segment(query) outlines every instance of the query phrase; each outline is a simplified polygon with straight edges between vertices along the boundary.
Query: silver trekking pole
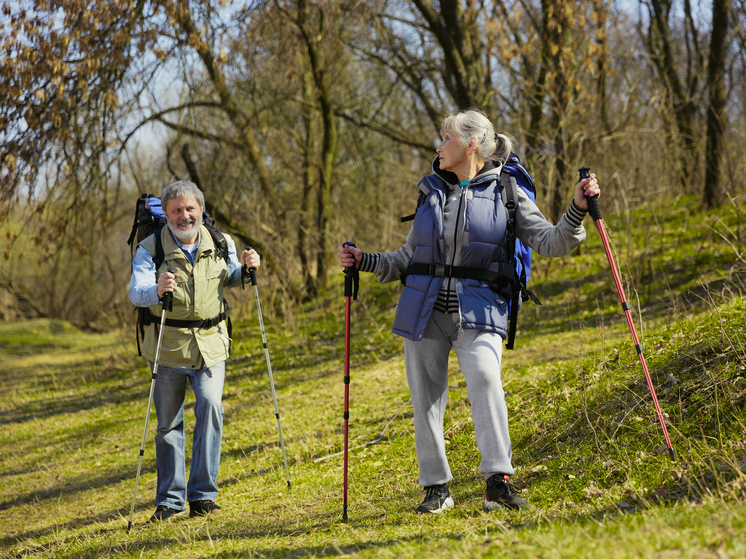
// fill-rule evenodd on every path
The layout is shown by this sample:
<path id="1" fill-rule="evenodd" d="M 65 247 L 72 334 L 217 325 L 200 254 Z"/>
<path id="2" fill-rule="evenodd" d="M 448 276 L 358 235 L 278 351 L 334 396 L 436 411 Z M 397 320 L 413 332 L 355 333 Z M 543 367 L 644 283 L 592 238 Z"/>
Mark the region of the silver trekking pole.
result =
<path id="1" fill-rule="evenodd" d="M 153 366 L 151 377 L 151 383 L 146 415 L 145 422 L 140 450 L 134 490 L 133 495 L 127 531 L 129 534 L 132 524 L 137 492 L 148 428 L 150 412 L 158 370 L 158 364 L 164 327 L 167 313 L 172 311 L 173 301 L 173 292 L 163 294 L 162 300 L 163 304 L 161 320 L 156 349 L 155 360 Z M 176 273 L 172 270 L 168 269 L 168 273 Z"/>
<path id="2" fill-rule="evenodd" d="M 269 353 L 258 290 L 255 272 L 255 268 L 248 268 L 244 267 L 242 270 L 242 288 L 245 288 L 244 279 L 249 276 L 249 281 L 254 287 L 255 294 L 265 356 L 276 418 L 283 458 L 287 484 L 289 491 L 291 488 L 291 484 L 284 442 L 280 419 L 280 415 L 276 395 Z M 253 248 L 247 245 L 244 250 L 250 250 Z"/>

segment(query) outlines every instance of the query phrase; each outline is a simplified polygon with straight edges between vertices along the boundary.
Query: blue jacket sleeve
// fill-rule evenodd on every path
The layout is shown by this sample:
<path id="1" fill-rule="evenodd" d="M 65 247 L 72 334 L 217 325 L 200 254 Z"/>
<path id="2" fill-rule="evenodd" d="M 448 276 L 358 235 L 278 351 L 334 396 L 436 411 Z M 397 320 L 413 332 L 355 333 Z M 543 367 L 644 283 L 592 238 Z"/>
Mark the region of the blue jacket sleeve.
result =
<path id="1" fill-rule="evenodd" d="M 228 238 L 228 261 L 227 259 L 228 271 L 224 285 L 229 286 L 234 286 L 240 283 L 241 279 L 241 266 L 237 256 L 236 247 L 234 241 L 230 238 Z"/>
<path id="2" fill-rule="evenodd" d="M 151 254 L 142 246 L 138 246 L 135 256 L 132 263 L 132 272 L 129 289 L 129 297 L 132 303 L 139 307 L 148 307 L 156 304 L 160 301 L 157 293 L 156 270 Z"/>

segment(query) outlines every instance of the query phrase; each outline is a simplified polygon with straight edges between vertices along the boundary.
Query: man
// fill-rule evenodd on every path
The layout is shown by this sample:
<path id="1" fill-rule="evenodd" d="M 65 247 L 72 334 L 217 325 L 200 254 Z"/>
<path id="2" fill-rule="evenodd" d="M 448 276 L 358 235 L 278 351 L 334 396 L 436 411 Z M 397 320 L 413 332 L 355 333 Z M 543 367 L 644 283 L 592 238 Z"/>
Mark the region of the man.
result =
<path id="1" fill-rule="evenodd" d="M 145 329 L 142 352 L 153 368 L 162 309 L 159 301 L 165 293 L 173 292 L 173 310 L 167 315 L 159 357 L 154 396 L 158 427 L 156 437 L 157 489 L 156 510 L 149 521 L 163 521 L 183 511 L 189 502 L 190 517 L 218 514 L 221 509 L 215 502 L 218 492 L 216 483 L 220 459 L 223 417 L 222 395 L 225 373 L 225 363 L 231 343 L 225 319 L 228 314 L 222 288 L 240 283 L 242 267 L 259 267 L 261 257 L 253 250 L 242 252 L 239 265 L 234 242 L 225 234 L 229 257 L 223 258 L 212 236 L 203 223 L 204 196 L 197 186 L 187 181 L 177 181 L 165 187 L 161 200 L 167 224 L 160 233 L 163 259 L 157 270 L 154 257 L 158 252 L 155 234 L 139 243 L 133 263 L 129 292 L 130 300 L 138 307 L 148 307 L 153 317 L 152 324 Z M 188 381 L 192 385 L 196 398 L 194 411 L 196 420 L 193 439 L 189 480 L 186 484 L 184 442 L 184 403 Z"/>

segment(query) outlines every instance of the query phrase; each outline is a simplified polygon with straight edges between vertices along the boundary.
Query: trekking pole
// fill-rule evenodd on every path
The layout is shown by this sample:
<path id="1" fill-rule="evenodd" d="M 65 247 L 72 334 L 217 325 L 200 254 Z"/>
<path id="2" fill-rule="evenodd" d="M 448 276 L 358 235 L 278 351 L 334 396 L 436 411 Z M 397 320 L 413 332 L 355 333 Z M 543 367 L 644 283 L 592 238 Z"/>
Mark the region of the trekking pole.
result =
<path id="1" fill-rule="evenodd" d="M 594 220 L 602 241 L 619 295 L 635 345 L 636 350 L 644 372 L 648 386 L 665 439 L 668 452 L 674 460 L 675 455 L 654 387 L 634 324 L 629 306 L 621 282 L 614 259 L 606 234 L 596 196 L 587 197 L 590 215 Z M 581 180 L 585 179 L 590 177 L 590 168 L 582 167 L 579 171 Z"/>
<path id="2" fill-rule="evenodd" d="M 263 345 L 274 406 L 283 458 L 287 484 L 289 491 L 291 488 L 291 484 L 284 442 L 280 419 L 280 415 L 276 395 L 269 353 L 258 290 L 255 272 L 255 268 L 250 268 L 244 267 L 242 270 L 242 288 L 246 288 L 244 281 L 247 276 L 250 282 L 254 287 L 262 337 L 263 341 Z M 246 245 L 245 250 L 251 250 L 252 247 Z"/>
<path id="3" fill-rule="evenodd" d="M 349 393 L 350 377 L 349 373 L 350 361 L 350 321 L 351 299 L 357 299 L 359 283 L 359 274 L 354 265 L 344 269 L 345 278 L 344 293 L 346 299 L 345 318 L 345 345 L 344 382 L 345 386 L 344 401 L 344 472 L 343 515 L 343 522 L 347 522 L 348 518 L 348 462 L 349 406 Z M 353 242 L 345 242 L 343 246 L 357 247 Z"/>
<path id="4" fill-rule="evenodd" d="M 150 412 L 158 370 L 158 364 L 166 316 L 167 312 L 171 312 L 173 304 L 173 292 L 166 292 L 162 298 L 162 313 L 159 333 L 157 341 L 155 359 L 153 366 L 151 377 L 151 383 L 147 408 L 145 422 L 139 456 L 137 471 L 128 525 L 127 532 L 131 530 L 138 486 L 143 459 L 149 421 Z M 168 273 L 175 273 L 173 269 L 168 269 Z"/>

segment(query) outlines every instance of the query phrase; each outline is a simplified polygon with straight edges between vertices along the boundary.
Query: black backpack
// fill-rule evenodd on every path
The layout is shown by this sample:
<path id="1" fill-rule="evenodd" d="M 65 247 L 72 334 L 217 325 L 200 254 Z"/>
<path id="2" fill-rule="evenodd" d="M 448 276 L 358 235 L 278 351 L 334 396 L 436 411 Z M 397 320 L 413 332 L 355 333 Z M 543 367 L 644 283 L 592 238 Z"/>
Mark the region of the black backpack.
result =
<path id="1" fill-rule="evenodd" d="M 161 232 L 166 223 L 166 218 L 162 208 L 160 198 L 152 194 L 144 193 L 137 199 L 135 215 L 131 232 L 128 240 L 133 256 L 137 244 L 152 234 L 155 235 L 156 253 L 152 256 L 157 272 L 165 257 L 161 239 Z M 178 320 L 166 318 L 165 324 L 169 326 L 187 328 L 210 328 L 227 319 L 228 337 L 232 338 L 232 325 L 229 314 L 228 303 L 224 301 L 225 311 L 217 316 L 210 319 L 190 321 Z M 228 262 L 228 245 L 225 236 L 214 225 L 214 221 L 207 213 L 203 212 L 203 224 L 208 231 L 217 249 L 218 257 Z M 138 351 L 138 356 L 142 355 L 140 345 L 140 338 L 144 338 L 144 327 L 157 322 L 148 307 L 137 307 L 138 313 L 136 332 Z"/>

